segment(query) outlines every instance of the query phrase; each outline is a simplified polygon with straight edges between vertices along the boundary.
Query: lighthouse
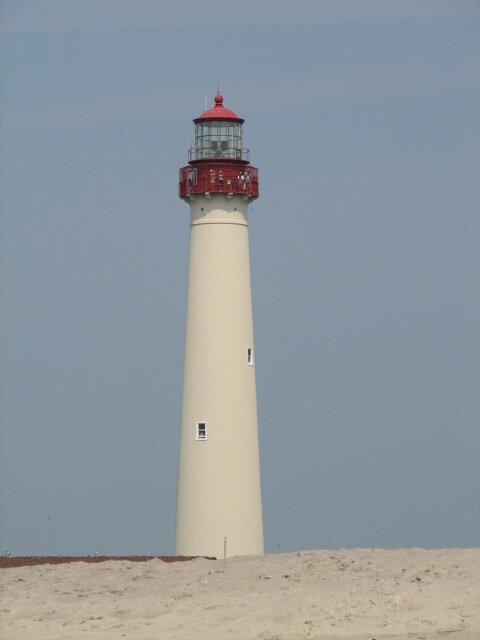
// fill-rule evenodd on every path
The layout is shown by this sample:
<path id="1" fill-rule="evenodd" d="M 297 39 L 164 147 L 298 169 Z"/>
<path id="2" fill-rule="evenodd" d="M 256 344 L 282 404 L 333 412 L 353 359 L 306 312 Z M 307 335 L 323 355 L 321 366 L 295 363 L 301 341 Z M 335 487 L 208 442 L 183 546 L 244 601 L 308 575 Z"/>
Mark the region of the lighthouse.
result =
<path id="1" fill-rule="evenodd" d="M 217 93 L 214 106 L 195 119 L 195 146 L 189 150 L 189 164 L 179 170 L 179 196 L 190 205 L 190 239 L 182 404 L 180 434 L 175 541 L 175 555 L 203 555 L 219 558 L 241 555 L 263 554 L 263 536 L 259 458 L 255 372 L 255 353 L 253 335 L 247 209 L 249 203 L 259 196 L 258 169 L 249 164 L 249 150 L 243 147 L 242 128 L 244 120 L 223 105 L 223 97 Z"/>

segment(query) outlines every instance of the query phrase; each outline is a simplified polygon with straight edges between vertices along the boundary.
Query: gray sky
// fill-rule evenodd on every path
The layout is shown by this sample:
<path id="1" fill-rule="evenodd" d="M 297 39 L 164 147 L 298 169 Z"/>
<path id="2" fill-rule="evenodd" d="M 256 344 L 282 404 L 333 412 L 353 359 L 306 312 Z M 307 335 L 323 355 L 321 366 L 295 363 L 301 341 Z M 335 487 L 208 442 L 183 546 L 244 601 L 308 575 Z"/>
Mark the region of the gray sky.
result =
<path id="1" fill-rule="evenodd" d="M 369 546 L 475 546 L 480 540 L 479 333 L 480 8 L 475 1 L 241 2 L 54 1 L 20 2 L 2 2 L 1 26 L 2 162 L 1 188 L 2 226 L 2 487 L 0 548 L 15 554 L 172 553 L 173 545 L 188 249 L 188 208 L 177 196 L 178 168 L 185 164 L 193 133 L 192 119 L 203 111 L 206 92 L 211 103 L 219 79 L 225 104 L 246 119 L 244 132 L 254 165 L 260 168 L 261 198 L 252 204 L 250 232 L 265 548 L 269 553 L 279 539 L 283 550 Z"/>

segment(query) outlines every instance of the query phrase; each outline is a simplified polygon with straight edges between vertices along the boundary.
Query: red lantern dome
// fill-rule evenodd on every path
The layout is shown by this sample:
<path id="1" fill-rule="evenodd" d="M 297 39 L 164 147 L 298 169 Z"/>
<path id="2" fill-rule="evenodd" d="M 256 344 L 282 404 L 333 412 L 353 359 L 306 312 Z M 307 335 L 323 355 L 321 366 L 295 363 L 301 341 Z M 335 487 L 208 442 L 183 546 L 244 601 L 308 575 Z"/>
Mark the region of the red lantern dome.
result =
<path id="1" fill-rule="evenodd" d="M 204 120 L 226 120 L 242 124 L 245 119 L 240 118 L 231 110 L 223 106 L 223 96 L 218 92 L 215 98 L 215 106 L 208 109 L 200 116 L 194 120 L 194 123 L 198 123 Z"/>

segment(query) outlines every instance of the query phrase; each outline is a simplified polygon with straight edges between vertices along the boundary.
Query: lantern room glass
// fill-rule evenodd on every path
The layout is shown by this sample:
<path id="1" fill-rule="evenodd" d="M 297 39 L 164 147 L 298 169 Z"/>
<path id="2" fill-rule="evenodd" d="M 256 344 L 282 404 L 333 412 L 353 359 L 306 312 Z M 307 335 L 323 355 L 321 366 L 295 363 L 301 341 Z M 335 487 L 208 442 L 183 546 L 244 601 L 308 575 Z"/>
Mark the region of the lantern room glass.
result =
<path id="1" fill-rule="evenodd" d="M 242 155 L 242 127 L 240 123 L 229 121 L 222 121 L 205 121 L 196 124 L 195 131 L 195 159 L 222 158 L 237 159 L 241 159 Z"/>

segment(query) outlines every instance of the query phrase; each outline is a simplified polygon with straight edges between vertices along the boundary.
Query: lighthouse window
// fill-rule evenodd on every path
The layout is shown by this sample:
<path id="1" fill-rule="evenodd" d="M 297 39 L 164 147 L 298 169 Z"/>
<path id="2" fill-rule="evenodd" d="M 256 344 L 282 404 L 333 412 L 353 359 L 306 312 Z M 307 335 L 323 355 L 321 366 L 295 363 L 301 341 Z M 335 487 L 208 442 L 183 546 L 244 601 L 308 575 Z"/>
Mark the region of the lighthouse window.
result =
<path id="1" fill-rule="evenodd" d="M 196 427 L 196 440 L 206 440 L 207 438 L 207 423 L 205 422 L 197 422 Z"/>
<path id="2" fill-rule="evenodd" d="M 248 348 L 247 349 L 247 364 L 250 365 L 254 365 L 253 349 L 250 347 Z"/>

